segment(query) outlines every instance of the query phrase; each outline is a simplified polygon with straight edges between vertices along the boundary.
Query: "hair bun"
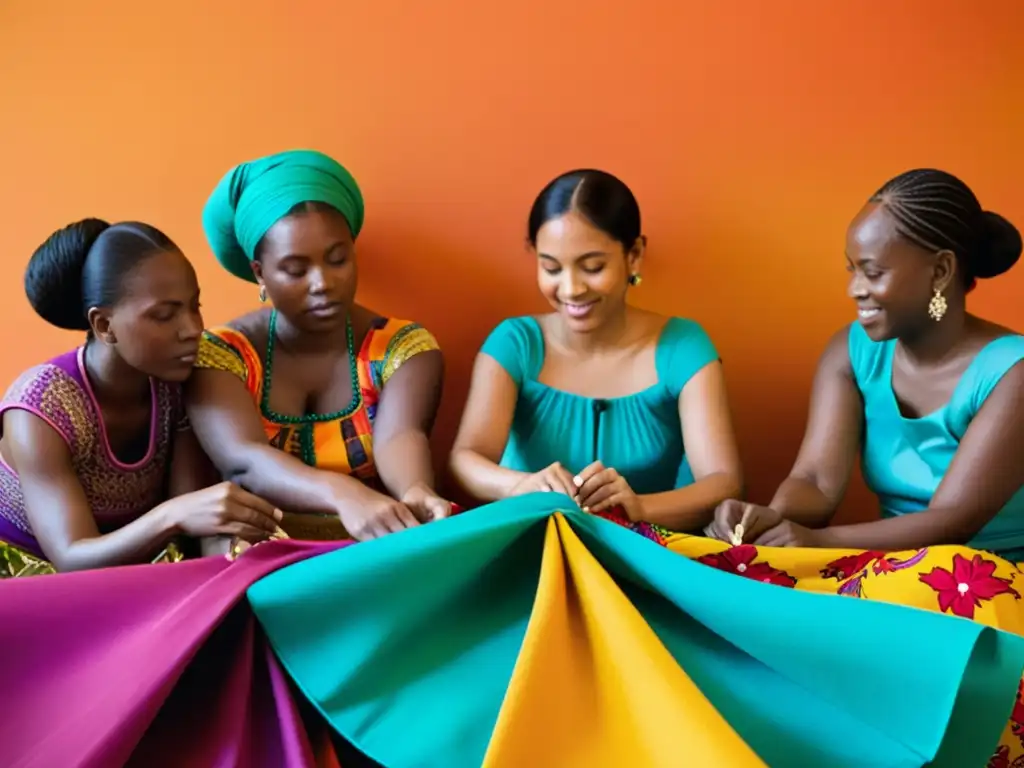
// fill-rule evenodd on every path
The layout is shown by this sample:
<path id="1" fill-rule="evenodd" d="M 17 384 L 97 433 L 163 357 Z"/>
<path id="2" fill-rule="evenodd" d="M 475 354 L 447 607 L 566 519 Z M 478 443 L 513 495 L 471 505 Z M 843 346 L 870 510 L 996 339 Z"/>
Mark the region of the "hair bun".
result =
<path id="1" fill-rule="evenodd" d="M 989 211 L 983 211 L 983 235 L 975 262 L 971 266 L 977 278 L 991 278 L 1005 273 L 1017 263 L 1022 253 L 1022 236 L 1014 225 L 999 214 Z"/>
<path id="2" fill-rule="evenodd" d="M 93 217 L 69 225 L 53 233 L 35 251 L 29 261 L 24 278 L 26 294 L 30 304 L 40 317 L 55 326 L 68 330 L 87 331 L 90 327 L 83 305 L 82 279 L 85 262 L 94 243 L 110 226 L 107 222 Z"/>

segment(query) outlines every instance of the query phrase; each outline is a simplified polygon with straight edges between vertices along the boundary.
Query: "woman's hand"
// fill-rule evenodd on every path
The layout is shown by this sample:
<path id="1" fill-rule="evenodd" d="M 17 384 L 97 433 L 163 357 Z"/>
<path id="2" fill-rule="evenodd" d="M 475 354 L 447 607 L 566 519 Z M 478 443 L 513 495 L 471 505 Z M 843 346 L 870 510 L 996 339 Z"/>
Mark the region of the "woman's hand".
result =
<path id="1" fill-rule="evenodd" d="M 522 495 L 533 492 L 556 492 L 563 493 L 574 498 L 578 492 L 573 482 L 573 477 L 558 461 L 538 472 L 527 475 L 512 488 L 509 495 L 514 496 Z"/>
<path id="2" fill-rule="evenodd" d="M 342 524 L 348 534 L 357 541 L 370 540 L 384 535 L 420 525 L 419 521 L 410 509 L 403 503 L 367 487 L 358 482 L 349 482 L 343 493 L 339 493 L 334 506 Z"/>
<path id="3" fill-rule="evenodd" d="M 726 500 L 716 508 L 713 521 L 705 530 L 705 534 L 709 537 L 736 545 L 752 542 L 767 531 L 779 525 L 783 520 L 781 514 L 770 508 L 747 503 L 736 500 Z"/>
<path id="4" fill-rule="evenodd" d="M 224 482 L 201 490 L 175 497 L 161 505 L 163 513 L 169 516 L 175 528 L 185 534 L 197 538 L 217 536 L 230 536 L 251 542 L 261 541 L 276 533 L 283 514 L 270 503 L 230 482 Z"/>
<path id="5" fill-rule="evenodd" d="M 621 475 L 613 468 L 605 468 L 601 462 L 594 462 L 579 473 L 572 481 L 578 489 L 578 502 L 584 512 L 599 512 L 615 507 L 621 507 L 632 522 L 643 520 L 643 509 L 641 501 Z"/>
<path id="6" fill-rule="evenodd" d="M 753 542 L 756 547 L 803 547 L 810 548 L 822 546 L 820 531 L 802 526 L 789 520 L 784 519 L 777 525 L 762 534 Z"/>
<path id="7" fill-rule="evenodd" d="M 423 484 L 417 483 L 410 487 L 402 497 L 401 501 L 416 517 L 422 523 L 448 518 L 452 513 L 453 506 L 451 502 L 440 497 L 435 491 Z"/>

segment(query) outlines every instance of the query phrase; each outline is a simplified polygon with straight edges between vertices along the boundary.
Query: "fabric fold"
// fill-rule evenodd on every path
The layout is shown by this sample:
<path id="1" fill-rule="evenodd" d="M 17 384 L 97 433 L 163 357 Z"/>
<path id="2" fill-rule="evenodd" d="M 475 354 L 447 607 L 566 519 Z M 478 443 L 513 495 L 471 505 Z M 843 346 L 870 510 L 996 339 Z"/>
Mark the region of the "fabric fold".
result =
<path id="1" fill-rule="evenodd" d="M 759 768 L 764 766 L 696 687 L 621 590 L 581 542 L 562 514 L 548 519 L 537 599 L 525 638 L 485 760 L 484 768 L 516 768 L 531 765 L 641 765 L 651 768 L 680 766 L 683 756 L 687 765 L 727 765 L 737 768 Z M 685 735 L 684 744 L 664 737 L 672 732 Z"/>
<path id="2" fill-rule="evenodd" d="M 801 592 L 735 576 L 674 554 L 619 525 L 570 509 L 558 495 L 536 494 L 492 504 L 463 515 L 289 566 L 253 584 L 248 597 L 276 653 L 294 680 L 338 732 L 387 768 L 511 765 L 512 757 L 557 750 L 559 765 L 613 765 L 591 754 L 592 745 L 645 750 L 661 766 L 663 753 L 650 735 L 670 712 L 674 733 L 716 732 L 715 740 L 671 738 L 679 764 L 703 764 L 705 759 L 743 765 L 908 768 L 927 765 L 984 765 L 1012 708 L 1024 661 L 1024 639 L 944 615 L 884 604 Z M 563 721 L 567 729 L 558 742 L 545 741 Z M 548 712 L 546 730 L 527 701 Z M 628 721 L 608 724 L 613 711 Z M 512 744 L 534 738 L 536 745 Z"/>
<path id="3" fill-rule="evenodd" d="M 4 765 L 10 768 L 109 768 L 129 764 L 152 766 L 281 766 L 285 768 L 312 768 L 305 739 L 283 683 L 271 662 L 244 597 L 246 588 L 263 575 L 307 557 L 335 549 L 338 545 L 282 541 L 254 547 L 233 563 L 219 557 L 169 564 L 133 566 L 11 580 L 0 583 L 0 642 L 4 686 L 19 693 L 5 707 L 0 726 Z M 280 756 L 281 762 L 266 762 L 264 757 Z"/>

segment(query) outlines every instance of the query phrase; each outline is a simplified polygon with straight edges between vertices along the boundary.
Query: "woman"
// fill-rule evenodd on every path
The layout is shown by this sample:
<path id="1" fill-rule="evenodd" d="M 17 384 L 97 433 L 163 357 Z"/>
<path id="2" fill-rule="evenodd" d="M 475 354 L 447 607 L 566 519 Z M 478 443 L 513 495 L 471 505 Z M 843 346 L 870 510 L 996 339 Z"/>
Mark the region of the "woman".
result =
<path id="1" fill-rule="evenodd" d="M 265 576 L 246 593 L 261 627 L 295 683 L 335 729 L 380 765 L 731 765 L 925 766 L 978 764 L 989 757 L 1005 724 L 1024 663 L 1024 639 L 930 612 L 775 588 L 787 575 L 757 564 L 737 564 L 748 580 L 701 564 L 648 540 L 706 542 L 712 555 L 726 547 L 703 537 L 668 534 L 666 529 L 701 530 L 722 500 L 740 493 L 741 483 L 718 355 L 698 324 L 662 317 L 627 306 L 626 295 L 638 283 L 645 244 L 636 200 L 622 182 L 604 173 L 580 170 L 550 183 L 533 206 L 528 233 L 551 314 L 505 321 L 490 335 L 476 363 L 468 404 L 450 463 L 465 489 L 491 504 L 405 534 L 315 557 Z M 670 730 L 687 732 L 685 743 L 664 737 Z M 899 691 L 877 707 L 879 691 Z M 266 556 L 289 543 L 260 546 Z"/>
<path id="2" fill-rule="evenodd" d="M 234 559 L 204 558 L 168 569 L 111 569 L 62 582 L 21 579 L 0 600 L 0 671 L 9 689 L 33 691 L 0 720 L 4 757 L 13 764 L 316 766 L 366 764 L 321 737 L 323 720 L 376 764 L 388 766 L 689 765 L 966 766 L 985 760 L 999 736 L 1024 663 L 1024 639 L 929 612 L 782 589 L 708 568 L 579 508 L 565 492 L 600 515 L 616 504 L 636 518 L 689 529 L 707 520 L 716 502 L 739 487 L 733 447 L 710 438 L 729 429 L 716 356 L 705 336 L 689 321 L 659 319 L 624 307 L 627 275 L 638 274 L 643 247 L 635 202 L 620 183 L 602 175 L 586 174 L 551 190 L 534 219 L 536 243 L 559 310 L 534 327 L 546 354 L 523 332 L 521 360 L 491 343 L 504 366 L 483 382 L 503 393 L 510 469 L 496 466 L 501 446 L 462 444 L 461 473 L 481 495 L 512 496 L 476 510 L 367 544 L 274 541 Z M 605 386 L 570 396 L 555 389 L 565 365 L 578 365 L 585 381 L 606 377 Z M 559 440 L 575 410 L 588 416 L 583 444 L 561 441 L 565 455 L 554 454 L 537 439 Z M 645 439 L 668 453 L 665 459 L 638 443 L 622 446 L 626 410 Z M 694 415 L 693 394 L 704 388 L 709 416 Z M 638 369 L 631 381 L 613 375 L 612 361 Z M 63 730 L 53 738 L 52 702 L 60 700 Z M 299 692 L 314 705 L 304 722 L 292 692 Z M 324 253 L 296 237 L 291 254 Z M 258 267 L 270 294 L 270 249 Z M 318 275 L 325 285 L 322 306 L 340 293 Z M 684 431 L 694 483 L 678 441 Z M 53 632 L 56 622 L 76 625 L 77 633 Z M 593 467 L 594 454 L 622 474 Z M 230 384 L 234 373 L 200 371 Z M 243 588 L 252 611 L 234 604 Z M 878 706 L 880 691 L 898 691 Z M 111 609 L 134 611 L 126 621 Z"/>
<path id="3" fill-rule="evenodd" d="M 88 332 L 85 343 L 20 375 L 0 402 L 0 578 L 180 558 L 172 540 L 180 534 L 196 537 L 230 535 L 257 542 L 275 531 L 281 514 L 265 501 L 227 482 L 202 490 L 202 456 L 184 418 L 180 388 L 192 371 L 202 329 L 197 280 L 192 266 L 170 239 L 151 225 L 129 222 L 111 225 L 98 219 L 84 219 L 55 232 L 33 253 L 24 279 L 29 303 L 43 319 L 60 328 Z"/>
<path id="4" fill-rule="evenodd" d="M 355 242 L 363 226 L 363 197 L 353 177 L 333 159 L 315 151 L 290 151 L 241 164 L 227 173 L 209 198 L 203 213 L 204 230 L 216 258 L 231 274 L 259 285 L 259 298 L 273 305 L 203 335 L 195 373 L 188 385 L 187 408 L 199 441 L 221 474 L 287 511 L 282 526 L 290 536 L 307 539 L 369 539 L 450 515 L 451 504 L 436 494 L 428 439 L 442 390 L 443 358 L 433 335 L 413 322 L 385 318 L 355 303 L 357 276 Z"/>
<path id="5" fill-rule="evenodd" d="M 615 507 L 646 530 L 698 530 L 708 523 L 717 504 L 742 492 L 740 463 L 731 425 L 722 366 L 708 334 L 693 320 L 666 317 L 628 305 L 627 293 L 639 284 L 646 243 L 638 203 L 624 182 L 602 171 L 582 170 L 565 173 L 548 184 L 533 204 L 528 223 L 528 241 L 537 259 L 539 289 L 554 311 L 539 317 L 520 317 L 504 321 L 489 336 L 476 360 L 469 397 L 451 458 L 451 471 L 466 490 L 490 502 L 532 491 L 556 491 L 573 497 L 584 510 L 603 514 Z"/>
<path id="6" fill-rule="evenodd" d="M 963 544 L 993 552 L 1013 562 L 1024 558 L 1024 465 L 1013 457 L 1024 435 L 1024 409 L 1018 407 L 1024 392 L 1024 336 L 966 312 L 966 297 L 978 278 L 996 277 L 1011 268 L 1021 255 L 1021 237 L 1016 228 L 1000 215 L 983 210 L 973 192 L 958 178 L 935 169 L 906 172 L 886 183 L 854 219 L 847 234 L 847 264 L 852 276 L 848 292 L 857 304 L 859 321 L 835 334 L 823 355 L 815 381 L 808 427 L 796 464 L 767 508 L 730 501 L 718 510 L 713 533 L 722 538 L 743 523 L 744 541 L 771 546 L 805 546 L 891 551 L 947 544 Z M 855 525 L 829 526 L 860 453 L 866 481 L 881 503 L 882 520 Z"/>
<path id="7" fill-rule="evenodd" d="M 825 350 L 815 379 L 806 434 L 793 469 L 767 507 L 730 500 L 720 506 L 708 533 L 719 540 L 744 542 L 729 551 L 697 538 L 681 538 L 669 544 L 674 550 L 733 571 L 740 565 L 787 576 L 779 581 L 804 589 L 898 602 L 972 619 L 1019 634 L 1024 633 L 1024 578 L 1015 564 L 1024 559 L 1024 466 L 1016 450 L 1024 439 L 1024 336 L 966 312 L 966 295 L 979 279 L 995 277 L 1009 270 L 1021 256 L 1021 235 L 1007 219 L 983 209 L 973 192 L 958 178 L 938 170 L 924 169 L 905 172 L 884 184 L 855 217 L 847 233 L 846 256 L 851 278 L 848 292 L 857 305 L 858 321 L 836 333 Z M 879 498 L 881 520 L 849 525 L 830 525 L 859 454 L 866 484 Z M 1024 756 L 1024 702 L 1019 701 L 997 757 L 1005 765 Z M 771 566 L 761 561 L 757 547 L 790 547 L 763 553 Z"/>

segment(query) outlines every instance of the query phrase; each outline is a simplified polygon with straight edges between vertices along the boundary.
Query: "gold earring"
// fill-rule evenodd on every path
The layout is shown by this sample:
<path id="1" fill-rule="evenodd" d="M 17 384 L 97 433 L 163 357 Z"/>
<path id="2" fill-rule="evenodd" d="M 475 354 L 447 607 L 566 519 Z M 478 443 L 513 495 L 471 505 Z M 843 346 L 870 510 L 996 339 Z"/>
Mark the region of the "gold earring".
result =
<path id="1" fill-rule="evenodd" d="M 266 290 L 265 285 L 261 285 L 259 291 L 259 300 L 261 303 L 265 303 L 267 299 Z"/>
<path id="2" fill-rule="evenodd" d="M 638 273 L 634 273 L 630 275 L 628 282 L 633 287 L 639 287 L 642 282 L 642 276 Z"/>
<path id="3" fill-rule="evenodd" d="M 946 313 L 948 308 L 946 299 L 938 289 L 936 289 L 934 295 L 930 301 L 928 307 L 928 313 L 931 318 L 937 322 L 941 321 Z"/>

